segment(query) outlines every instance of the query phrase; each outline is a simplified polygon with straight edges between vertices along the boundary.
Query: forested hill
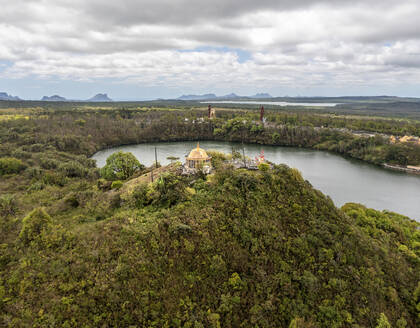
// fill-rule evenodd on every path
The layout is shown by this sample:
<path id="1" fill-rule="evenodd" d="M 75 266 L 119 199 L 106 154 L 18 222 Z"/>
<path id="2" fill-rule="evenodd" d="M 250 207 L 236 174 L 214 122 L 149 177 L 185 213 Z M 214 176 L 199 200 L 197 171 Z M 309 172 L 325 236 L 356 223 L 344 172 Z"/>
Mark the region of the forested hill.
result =
<path id="1" fill-rule="evenodd" d="M 303 180 L 298 171 L 277 165 L 274 169 L 254 172 L 220 167 L 216 174 L 208 177 L 181 177 L 168 172 L 152 184 L 139 184 L 133 192 L 107 191 L 85 181 L 70 187 L 73 191 L 54 201 L 40 200 L 49 206 L 36 209 L 22 220 L 10 216 L 2 217 L 1 252 L 0 318 L 5 326 L 64 327 L 361 327 L 376 327 L 378 320 L 391 323 L 393 327 L 416 327 L 419 323 L 417 309 L 420 295 L 419 274 L 419 224 L 397 214 L 377 212 L 352 203 L 338 210 L 330 200 Z"/>
<path id="2" fill-rule="evenodd" d="M 217 139 L 326 148 L 375 162 L 410 161 L 418 164 L 418 146 L 392 145 L 377 137 L 363 138 L 346 133 L 315 129 L 317 124 L 338 127 L 341 123 L 362 124 L 357 121 L 329 117 L 269 114 L 268 121 L 274 128 L 258 126 L 256 113 L 220 112 L 215 120 L 204 119 L 206 109 L 199 111 L 145 110 L 51 111 L 44 109 L 18 111 L 11 109 L 0 121 L 0 327 L 11 327 L 352 327 L 418 327 L 420 303 L 420 240 L 419 223 L 397 214 L 372 210 L 356 204 L 348 204 L 337 210 L 332 201 L 303 180 L 298 171 L 284 166 L 260 166 L 257 171 L 233 170 L 223 161 L 225 154 L 211 153 L 215 174 L 180 177 L 175 164 L 153 171 L 161 175 L 150 182 L 150 168 L 145 168 L 130 154 L 115 154 L 101 171 L 87 155 L 107 146 L 150 141 Z M 419 132 L 417 123 L 385 121 L 370 121 L 375 129 Z M 315 127 L 299 127 L 312 121 Z"/>

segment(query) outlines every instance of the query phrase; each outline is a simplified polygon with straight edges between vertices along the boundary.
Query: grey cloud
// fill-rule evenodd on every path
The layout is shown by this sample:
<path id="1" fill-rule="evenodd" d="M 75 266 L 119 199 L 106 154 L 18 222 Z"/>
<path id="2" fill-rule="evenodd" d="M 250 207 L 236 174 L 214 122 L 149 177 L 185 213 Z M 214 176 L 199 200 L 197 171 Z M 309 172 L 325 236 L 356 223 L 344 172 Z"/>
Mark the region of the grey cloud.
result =
<path id="1" fill-rule="evenodd" d="M 233 18 L 242 15 L 259 11 L 287 11 L 299 9 L 309 9 L 314 6 L 324 5 L 332 7 L 345 7 L 354 6 L 358 3 L 383 7 L 394 0 L 354 0 L 350 2 L 347 0 L 276 0 L 218 0 L 208 1 L 186 0 L 145 0 L 141 1 L 135 0 L 121 0 L 117 2 L 106 2 L 98 0 L 86 1 L 85 9 L 88 14 L 95 19 L 99 17 L 110 19 L 112 23 L 120 25 L 128 25 L 145 23 L 148 24 L 157 24 L 161 23 L 166 24 L 184 25 L 202 21 L 217 20 L 228 18 Z"/>
<path id="2" fill-rule="evenodd" d="M 329 83 L 365 83 L 375 81 L 391 81 L 395 79 L 419 80 L 420 31 L 420 5 L 417 1 L 377 0 L 334 1 L 314 0 L 293 1 L 249 0 L 238 1 L 228 0 L 201 1 L 195 0 L 148 0 L 144 1 L 124 0 L 113 2 L 94 0 L 44 0 L 7 2 L 0 12 L 0 59 L 12 59 L 14 64 L 3 72 L 3 76 L 21 76 L 32 74 L 39 76 L 54 76 L 70 79 L 84 79 L 108 77 L 151 84 L 192 85 L 202 81 L 211 85 L 223 85 L 229 81 L 241 84 L 260 82 L 275 85 L 291 83 L 306 85 Z M 241 63 L 234 51 L 222 51 L 217 48 L 239 48 L 250 52 L 250 59 Z M 199 46 L 217 49 L 205 52 L 191 51 Z"/>
<path id="3" fill-rule="evenodd" d="M 398 67 L 409 68 L 420 68 L 420 53 L 407 53 L 409 54 L 404 54 L 399 56 L 395 55 L 393 55 L 388 58 L 384 59 L 384 64 L 388 66 L 389 65 Z"/>

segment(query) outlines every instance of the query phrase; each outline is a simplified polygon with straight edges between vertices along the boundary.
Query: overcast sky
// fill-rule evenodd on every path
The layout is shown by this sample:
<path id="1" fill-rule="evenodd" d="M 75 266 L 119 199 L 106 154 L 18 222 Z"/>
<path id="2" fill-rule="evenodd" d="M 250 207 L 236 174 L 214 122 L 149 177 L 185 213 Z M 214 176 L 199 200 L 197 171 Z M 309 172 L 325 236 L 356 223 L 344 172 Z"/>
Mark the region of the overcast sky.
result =
<path id="1" fill-rule="evenodd" d="M 115 99 L 169 98 L 184 94 L 213 92 L 219 94 L 234 92 L 243 95 L 265 92 L 278 96 L 286 95 L 321 96 L 348 95 L 381 95 L 420 96 L 420 0 L 246 0 L 120 0 L 116 1 L 88 0 L 0 0 L 0 90 L 28 99 L 38 99 L 45 95 L 59 94 L 68 98 L 87 98 L 96 93 L 105 92 Z"/>

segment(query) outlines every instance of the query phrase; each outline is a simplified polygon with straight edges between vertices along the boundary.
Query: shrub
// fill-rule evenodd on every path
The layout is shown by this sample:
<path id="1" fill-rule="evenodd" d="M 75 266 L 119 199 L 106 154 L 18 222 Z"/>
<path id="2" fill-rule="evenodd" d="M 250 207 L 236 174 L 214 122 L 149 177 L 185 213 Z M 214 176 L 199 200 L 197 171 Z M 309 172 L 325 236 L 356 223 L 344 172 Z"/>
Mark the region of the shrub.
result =
<path id="1" fill-rule="evenodd" d="M 67 178 L 61 174 L 51 173 L 48 172 L 44 174 L 42 178 L 42 182 L 47 185 L 55 185 L 62 186 L 66 185 L 67 182 Z"/>
<path id="2" fill-rule="evenodd" d="M 187 198 L 186 185 L 185 180 L 181 179 L 177 176 L 171 173 L 166 173 L 161 176 L 154 184 L 154 190 L 152 193 L 153 203 L 169 207 L 181 201 L 183 201 Z"/>
<path id="3" fill-rule="evenodd" d="M 179 235 L 187 235 L 191 234 L 193 230 L 192 229 L 190 226 L 182 223 L 176 223 L 172 225 L 171 224 L 169 231 L 172 234 L 176 236 Z"/>
<path id="4" fill-rule="evenodd" d="M 76 121 L 75 119 L 75 124 L 79 125 L 80 126 L 84 126 L 86 123 L 87 122 L 83 119 L 77 119 Z"/>
<path id="5" fill-rule="evenodd" d="M 391 326 L 385 314 L 383 313 L 381 313 L 379 319 L 378 319 L 376 328 L 391 328 Z"/>
<path id="6" fill-rule="evenodd" d="M 121 151 L 109 156 L 106 161 L 106 165 L 101 169 L 101 176 L 108 180 L 125 180 L 132 176 L 135 172 L 144 168 L 132 153 L 125 153 Z"/>
<path id="7" fill-rule="evenodd" d="M 103 191 L 107 191 L 111 189 L 111 187 L 112 183 L 102 178 L 100 179 L 98 179 L 97 184 L 98 189 L 102 190 Z"/>
<path id="8" fill-rule="evenodd" d="M 115 180 L 117 181 L 113 181 L 111 185 L 111 189 L 119 189 L 123 186 L 123 182 L 119 180 Z"/>
<path id="9" fill-rule="evenodd" d="M 56 160 L 48 158 L 43 158 L 40 163 L 41 167 L 45 169 L 53 169 L 57 168 L 59 164 Z"/>
<path id="10" fill-rule="evenodd" d="M 91 217 L 81 214 L 73 216 L 73 220 L 78 223 L 83 223 L 94 222 L 95 220 L 95 218 Z"/>
<path id="11" fill-rule="evenodd" d="M 37 178 L 41 177 L 43 170 L 38 167 L 29 167 L 24 171 L 24 175 L 28 178 L 30 179 L 33 178 Z"/>
<path id="12" fill-rule="evenodd" d="M 269 170 L 270 169 L 270 165 L 266 163 L 261 163 L 258 165 L 258 169 L 261 171 L 265 171 L 264 172 Z"/>
<path id="13" fill-rule="evenodd" d="M 107 198 L 108 209 L 115 209 L 120 207 L 121 205 L 121 198 L 119 193 L 111 193 Z"/>
<path id="14" fill-rule="evenodd" d="M 43 190 L 45 188 L 45 184 L 40 181 L 36 181 L 38 182 L 35 182 L 28 187 L 27 191 L 36 191 Z"/>
<path id="15" fill-rule="evenodd" d="M 77 193 L 73 192 L 72 192 L 68 194 L 63 200 L 66 205 L 71 208 L 75 208 L 79 206 L 80 204 L 79 196 Z"/>
<path id="16" fill-rule="evenodd" d="M 42 144 L 34 144 L 30 146 L 29 149 L 30 152 L 39 152 L 43 151 L 44 145 Z"/>
<path id="17" fill-rule="evenodd" d="M 74 161 L 69 161 L 71 162 L 64 163 L 60 165 L 58 169 L 66 175 L 64 176 L 71 177 L 86 177 L 88 174 L 88 170 L 79 163 Z"/>
<path id="18" fill-rule="evenodd" d="M 0 175 L 19 173 L 20 172 L 26 168 L 25 164 L 20 160 L 15 158 L 9 157 L 7 158 L 0 158 Z"/>
<path id="19" fill-rule="evenodd" d="M 146 184 L 143 184 L 136 186 L 132 194 L 132 196 L 136 208 L 142 208 L 147 205 L 150 204 L 150 200 L 148 196 L 148 188 Z"/>
<path id="20" fill-rule="evenodd" d="M 16 213 L 17 209 L 17 204 L 14 196 L 9 194 L 5 194 L 0 196 L 0 214 L 4 216 L 13 215 Z"/>
<path id="21" fill-rule="evenodd" d="M 52 224 L 52 218 L 47 214 L 43 208 L 37 208 L 28 214 L 23 220 L 22 228 L 19 235 L 19 239 L 25 244 L 27 245 L 34 241 L 38 241 L 42 239 L 42 234 L 49 230 Z"/>
<path id="22" fill-rule="evenodd" d="M 19 148 L 12 152 L 13 157 L 23 159 L 27 159 L 32 157 L 32 154 L 23 150 L 20 148 Z"/>
<path id="23" fill-rule="evenodd" d="M 211 158 L 211 162 L 213 167 L 217 167 L 221 165 L 224 161 L 228 160 L 228 155 L 218 151 L 208 150 L 210 151 L 207 151 L 208 156 L 212 157 Z"/>

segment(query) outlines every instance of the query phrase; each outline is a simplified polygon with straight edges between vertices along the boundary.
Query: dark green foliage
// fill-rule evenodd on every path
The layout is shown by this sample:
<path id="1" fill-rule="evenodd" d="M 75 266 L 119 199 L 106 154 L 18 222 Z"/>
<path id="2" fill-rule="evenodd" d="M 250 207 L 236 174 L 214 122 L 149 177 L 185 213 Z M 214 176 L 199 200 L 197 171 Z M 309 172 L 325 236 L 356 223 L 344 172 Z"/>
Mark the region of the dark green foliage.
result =
<path id="1" fill-rule="evenodd" d="M 147 205 L 151 203 L 151 199 L 149 197 L 148 192 L 148 188 L 146 184 L 140 184 L 133 190 L 132 195 L 132 199 L 133 197 L 135 207 L 140 208 L 142 208 Z"/>
<path id="2" fill-rule="evenodd" d="M 61 172 L 66 176 L 71 178 L 78 177 L 87 177 L 88 175 L 88 171 L 84 166 L 79 163 L 75 161 L 70 161 L 59 165 L 58 170 Z"/>
<path id="3" fill-rule="evenodd" d="M 35 178 L 41 178 L 43 171 L 38 167 L 28 167 L 24 172 L 25 176 L 30 179 Z"/>
<path id="4" fill-rule="evenodd" d="M 364 127 L 379 131 L 415 131 L 417 123 L 369 119 L 362 122 L 341 117 L 269 113 L 267 126 L 256 125 L 255 113 L 220 111 L 217 119 L 192 122 L 206 111 L 135 109 L 85 111 L 81 109 L 54 111 L 46 108 L 28 120 L 0 122 L 0 155 L 2 159 L 15 157 L 28 167 L 23 173 L 1 177 L 0 193 L 0 326 L 19 327 L 308 327 L 375 327 L 380 324 L 399 328 L 420 326 L 420 285 L 419 278 L 420 236 L 418 223 L 396 213 L 376 211 L 357 204 L 347 204 L 338 210 L 329 198 L 312 188 L 296 170 L 282 165 L 255 171 L 224 169 L 227 154 L 211 153 L 218 173 L 210 176 L 183 177 L 173 173 L 159 174 L 153 183 L 140 177 L 127 182 L 127 187 L 111 189 L 112 182 L 98 177 L 94 162 L 86 157 L 99 149 L 123 143 L 169 140 L 214 139 L 242 141 L 326 149 L 376 163 L 387 161 L 414 163 L 418 160 L 418 148 L 410 145 L 389 145 L 383 137 L 361 138 L 350 133 L 327 129 L 315 129 L 318 125 Z M 125 191 L 135 181 L 133 190 Z"/>
<path id="5" fill-rule="evenodd" d="M 68 181 L 68 179 L 62 174 L 53 173 L 47 172 L 42 177 L 42 182 L 47 185 L 51 185 L 64 186 Z"/>
<path id="6" fill-rule="evenodd" d="M 268 171 L 270 167 L 269 164 L 265 163 L 261 163 L 258 165 L 258 169 L 261 171 Z"/>
<path id="7" fill-rule="evenodd" d="M 14 318 L 19 325 L 28 326 L 35 320 L 41 327 L 53 321 L 61 326 L 72 320 L 74 326 L 197 326 L 322 327 L 373 326 L 390 324 L 397 327 L 415 327 L 418 322 L 416 305 L 418 301 L 419 243 L 418 223 L 394 213 L 375 211 L 356 204 L 349 204 L 338 210 L 331 201 L 304 181 L 298 171 L 284 166 L 276 166 L 270 171 L 254 171 L 223 169 L 207 182 L 194 181 L 168 173 L 150 185 L 142 184 L 136 187 L 131 197 L 137 201 L 135 210 L 113 203 L 120 196 L 116 191 L 94 193 L 88 183 L 66 198 L 73 205 L 66 210 L 72 213 L 69 229 L 77 235 L 77 240 L 62 235 L 61 228 L 43 211 L 38 209 L 28 215 L 23 222 L 19 240 L 32 246 L 17 253 L 11 248 L 7 250 L 8 256 L 33 263 L 29 270 L 16 262 L 3 269 L 1 277 L 8 277 L 3 297 L 15 300 L 4 305 L 3 309 L 9 318 Z M 185 194 L 188 184 L 195 189 L 195 182 L 200 185 L 196 194 Z M 107 210 L 101 210 L 93 201 L 96 196 L 100 204 L 111 204 Z M 16 298 L 22 288 L 26 291 L 22 302 Z M 25 283 L 14 282 L 11 277 L 16 277 Z M 36 251 L 42 248 L 42 257 Z"/>
<path id="8" fill-rule="evenodd" d="M 132 176 L 135 172 L 144 168 L 139 162 L 134 155 L 130 153 L 126 153 L 119 151 L 109 156 L 106 161 L 106 165 L 101 169 L 101 176 L 109 180 L 114 180 L 118 179 L 125 180 Z"/>
<path id="9" fill-rule="evenodd" d="M 16 150 L 12 152 L 12 156 L 16 158 L 23 159 L 27 159 L 32 157 L 32 156 L 31 152 L 28 152 L 21 149 L 16 149 Z"/>
<path id="10" fill-rule="evenodd" d="M 98 179 L 97 184 L 98 188 L 103 191 L 106 191 L 111 189 L 112 181 L 108 181 L 102 178 L 100 179 Z"/>
<path id="11" fill-rule="evenodd" d="M 43 158 L 42 160 L 41 158 L 41 163 L 40 163 L 42 168 L 47 169 L 54 169 L 58 167 L 59 163 L 59 162 L 53 159 L 49 158 Z"/>
<path id="12" fill-rule="evenodd" d="M 7 158 L 0 158 L 0 176 L 7 174 L 13 174 L 20 173 L 26 167 L 22 161 L 18 159 L 10 157 L 5 157 Z"/>
<path id="13" fill-rule="evenodd" d="M 210 151 L 207 151 L 208 156 L 212 157 L 211 158 L 211 162 L 213 167 L 220 167 L 228 158 L 229 157 L 225 154 L 221 152 L 215 151 Z"/>
<path id="14" fill-rule="evenodd" d="M 3 216 L 10 216 L 15 215 L 18 209 L 17 201 L 16 200 L 14 195 L 6 194 L 2 195 L 0 195 L 0 215 Z"/>
<path id="15" fill-rule="evenodd" d="M 91 155 L 97 150 L 112 146 L 152 141 L 198 140 L 223 140 L 313 148 L 332 151 L 377 164 L 390 163 L 403 165 L 407 164 L 414 165 L 420 164 L 420 146 L 412 143 L 391 145 L 388 137 L 380 133 L 399 135 L 420 135 L 420 122 L 408 120 L 369 117 L 322 115 L 315 113 L 313 108 L 304 112 L 294 112 L 275 109 L 267 110 L 267 122 L 264 127 L 258 121 L 258 115 L 255 110 L 241 111 L 220 111 L 216 120 L 201 120 L 206 114 L 204 109 L 190 110 L 185 108 L 172 111 L 157 109 L 119 108 L 117 104 L 114 109 L 100 110 L 77 108 L 73 110 L 53 110 L 41 113 L 33 112 L 30 120 L 12 120 L 0 123 L 0 136 L 5 143 L 0 148 L 0 152 L 10 156 L 16 148 L 26 152 L 63 152 L 77 154 Z M 13 149 L 10 144 L 19 140 L 19 144 Z M 26 154 L 16 153 L 16 157 L 23 159 Z M 85 124 L 73 124 L 79 120 L 84 120 Z M 370 137 L 364 132 L 374 133 L 375 137 Z M 40 116 L 45 114 L 49 119 Z M 78 160 L 83 165 L 87 165 Z"/>
<path id="16" fill-rule="evenodd" d="M 385 314 L 383 313 L 381 313 L 379 320 L 378 318 L 378 323 L 376 327 L 377 328 L 391 328 L 391 326 Z"/>
<path id="17" fill-rule="evenodd" d="M 31 242 L 40 243 L 43 237 L 51 228 L 52 219 L 45 211 L 43 208 L 37 208 L 31 212 L 23 219 L 22 224 L 22 228 L 19 234 L 19 239 L 26 245 L 30 244 Z"/>
<path id="18" fill-rule="evenodd" d="M 115 180 L 117 181 L 113 181 L 111 185 L 111 189 L 119 189 L 123 186 L 123 182 L 119 180 Z"/>
<path id="19" fill-rule="evenodd" d="M 152 203 L 156 205 L 163 205 L 169 207 L 177 203 L 177 202 L 185 200 L 187 198 L 186 187 L 186 181 L 173 174 L 168 173 L 161 176 L 156 182 L 153 186 L 153 188 L 150 193 L 152 199 Z"/>

